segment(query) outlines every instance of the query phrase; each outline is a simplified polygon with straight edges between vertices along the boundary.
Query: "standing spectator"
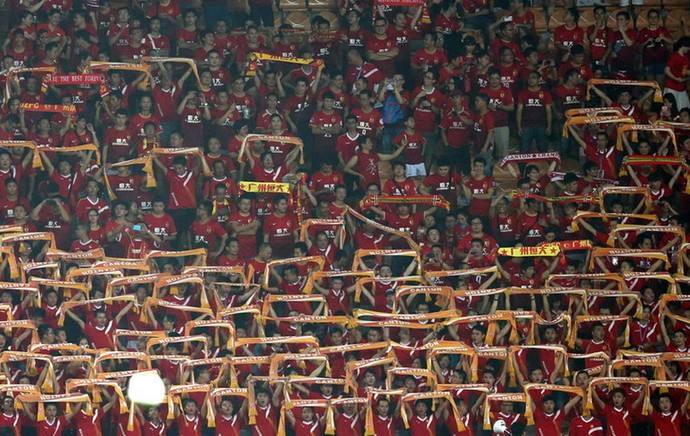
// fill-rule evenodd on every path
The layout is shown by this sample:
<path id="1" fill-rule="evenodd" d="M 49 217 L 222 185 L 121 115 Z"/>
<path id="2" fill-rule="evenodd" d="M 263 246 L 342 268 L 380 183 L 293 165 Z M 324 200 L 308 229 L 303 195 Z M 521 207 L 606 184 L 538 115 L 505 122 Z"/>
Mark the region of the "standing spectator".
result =
<path id="1" fill-rule="evenodd" d="M 571 57 L 570 49 L 574 44 L 584 45 L 585 41 L 585 30 L 578 25 L 579 19 L 579 13 L 576 7 L 567 8 L 564 18 L 564 24 L 558 27 L 554 31 L 554 43 L 558 51 L 557 60 L 560 63 L 565 62 Z"/>
<path id="2" fill-rule="evenodd" d="M 196 171 L 188 169 L 188 162 L 186 157 L 182 156 L 176 156 L 172 162 L 173 170 L 163 164 L 155 154 L 153 160 L 156 165 L 165 175 L 165 179 L 170 193 L 168 203 L 168 209 L 181 236 L 177 241 L 177 247 L 184 247 L 191 248 L 191 242 L 188 230 L 194 219 L 197 203 L 196 188 L 197 180 Z M 197 159 L 197 167 L 200 161 Z"/>
<path id="3" fill-rule="evenodd" d="M 639 31 L 637 37 L 637 42 L 642 50 L 642 61 L 643 69 L 648 80 L 653 80 L 662 83 L 663 81 L 665 66 L 669 56 L 669 49 L 673 44 L 673 40 L 667 28 L 659 24 L 660 16 L 659 11 L 655 9 L 650 9 L 647 13 L 648 26 Z"/>
<path id="4" fill-rule="evenodd" d="M 687 55 L 690 50 L 690 37 L 684 36 L 675 43 L 674 52 L 669 58 L 665 68 L 664 94 L 669 94 L 674 95 L 678 110 L 690 107 L 690 101 L 687 91 L 687 82 L 690 77 L 690 60 Z"/>
<path id="5" fill-rule="evenodd" d="M 535 72 L 531 72 L 528 77 L 527 84 L 527 88 L 521 91 L 518 97 L 516 117 L 518 133 L 521 137 L 520 152 L 525 153 L 531 151 L 533 139 L 536 143 L 537 149 L 541 152 L 546 151 L 549 147 L 549 141 L 548 137 L 551 135 L 552 121 L 552 109 L 553 105 L 550 93 L 542 88 L 539 83 L 540 75 Z"/>
<path id="6" fill-rule="evenodd" d="M 399 53 L 395 38 L 391 36 L 388 31 L 388 23 L 386 19 L 382 17 L 377 17 L 374 23 L 374 28 L 375 32 L 367 37 L 365 41 L 366 54 L 368 59 L 375 65 L 386 79 L 393 77 L 395 70 L 395 60 Z"/>
<path id="7" fill-rule="evenodd" d="M 438 138 L 438 119 L 445 102 L 445 98 L 440 90 L 435 87 L 438 78 L 438 74 L 434 69 L 423 73 L 423 84 L 415 89 L 412 94 L 414 96 L 411 102 L 417 129 L 424 137 L 426 143 L 425 154 L 425 161 L 428 168 L 436 151 L 436 145 Z"/>
<path id="8" fill-rule="evenodd" d="M 608 46 L 606 57 L 608 61 L 611 71 L 616 78 L 625 79 L 635 79 L 635 67 L 634 63 L 636 34 L 635 30 L 630 28 L 630 13 L 623 11 L 616 13 L 616 22 L 617 28 L 609 35 Z"/>

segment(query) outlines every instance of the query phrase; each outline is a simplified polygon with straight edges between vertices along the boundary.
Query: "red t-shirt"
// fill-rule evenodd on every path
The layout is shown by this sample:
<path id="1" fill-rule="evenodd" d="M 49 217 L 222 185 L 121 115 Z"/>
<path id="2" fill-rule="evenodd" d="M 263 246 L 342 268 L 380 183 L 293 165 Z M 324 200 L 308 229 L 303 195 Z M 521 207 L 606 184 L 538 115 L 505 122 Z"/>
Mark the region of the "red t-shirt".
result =
<path id="1" fill-rule="evenodd" d="M 481 195 L 489 193 L 489 190 L 495 186 L 494 180 L 490 177 L 485 177 L 480 180 L 473 177 L 466 181 L 465 186 L 475 195 L 479 194 Z M 472 198 L 469 205 L 468 212 L 470 215 L 483 216 L 488 216 L 491 202 L 491 199 L 484 199 Z"/>
<path id="2" fill-rule="evenodd" d="M 527 88 L 521 91 L 518 97 L 518 104 L 524 105 L 522 120 L 522 127 L 546 127 L 546 105 L 552 104 L 551 94 L 548 91 L 541 89 L 534 91 Z"/>
<path id="3" fill-rule="evenodd" d="M 361 134 L 367 136 L 375 137 L 379 129 L 383 129 L 383 123 L 382 116 L 379 110 L 375 109 L 370 109 L 372 111 L 366 112 L 360 108 L 357 108 L 352 111 L 352 115 L 357 116 L 357 131 Z"/>
<path id="4" fill-rule="evenodd" d="M 269 242 L 274 248 L 277 246 L 289 246 L 293 244 L 293 232 L 298 228 L 297 223 L 293 216 L 289 214 L 285 214 L 283 217 L 279 217 L 274 214 L 271 214 L 265 218 L 263 225 L 263 233 L 269 235 Z"/>
<path id="5" fill-rule="evenodd" d="M 238 234 L 233 236 L 238 239 L 240 248 L 239 250 L 238 257 L 243 258 L 250 258 L 256 256 L 257 246 L 257 239 L 256 234 L 248 235 L 242 235 Z M 237 212 L 233 212 L 228 219 L 228 223 L 235 223 L 242 226 L 250 223 L 256 220 L 256 216 L 250 213 L 249 215 L 245 216 Z"/>
<path id="6" fill-rule="evenodd" d="M 586 418 L 582 416 L 578 416 L 570 422 L 569 433 L 572 436 L 604 436 L 602 422 L 598 418 L 591 416 Z"/>
<path id="7" fill-rule="evenodd" d="M 252 428 L 253 432 L 253 436 L 263 436 L 276 434 L 278 425 L 278 420 L 277 418 L 278 412 L 274 406 L 269 404 L 264 409 L 257 404 L 256 409 L 257 413 L 255 426 Z"/>
<path id="8" fill-rule="evenodd" d="M 632 419 L 632 413 L 626 408 L 618 409 L 607 404 L 603 410 L 606 424 L 606 434 L 611 435 L 623 435 L 630 434 L 630 427 Z"/>
<path id="9" fill-rule="evenodd" d="M 561 435 L 561 427 L 565 417 L 561 409 L 550 414 L 546 414 L 542 409 L 535 409 L 534 413 L 535 431 L 537 436 L 542 436 Z"/>
<path id="10" fill-rule="evenodd" d="M 115 350 L 113 343 L 113 333 L 116 327 L 113 321 L 110 321 L 105 327 L 99 328 L 89 323 L 85 324 L 84 331 L 85 336 L 93 346 L 93 348 L 98 349 L 106 348 L 111 350 Z"/>
<path id="11" fill-rule="evenodd" d="M 408 143 L 403 152 L 403 156 L 406 164 L 411 165 L 424 163 L 424 157 L 422 153 L 422 148 L 426 142 L 424 138 L 420 133 L 416 132 L 412 134 L 408 134 L 404 131 L 393 139 L 393 144 L 401 144 L 404 138 L 407 138 Z"/>
<path id="12" fill-rule="evenodd" d="M 190 171 L 186 171 L 182 175 L 178 175 L 174 170 L 168 170 L 166 177 L 170 192 L 168 207 L 170 209 L 177 209 L 196 208 L 197 204 L 196 199 L 196 176 Z"/>
<path id="13" fill-rule="evenodd" d="M 437 118 L 435 113 L 429 108 L 422 107 L 422 102 L 426 101 L 430 103 L 432 107 L 442 108 L 445 102 L 445 98 L 443 94 L 440 90 L 433 88 L 431 92 L 427 92 L 426 95 L 419 99 L 413 113 L 415 120 L 417 130 L 422 133 L 431 132 L 436 129 L 437 123 Z M 417 87 L 411 95 L 416 96 L 422 92 L 422 87 Z"/>
<path id="14" fill-rule="evenodd" d="M 38 436 L 57 436 L 62 434 L 67 427 L 68 423 L 64 415 L 56 417 L 50 424 L 47 419 L 40 421 L 36 423 L 36 430 Z"/>
<path id="15" fill-rule="evenodd" d="M 216 416 L 215 425 L 216 423 L 216 435 L 229 436 L 240 436 L 241 430 L 245 425 L 243 419 L 236 414 L 228 418 L 224 417 L 222 414 L 218 413 Z"/>
<path id="16" fill-rule="evenodd" d="M 215 252 L 218 241 L 228 234 L 223 227 L 214 219 L 212 219 L 205 223 L 202 223 L 198 220 L 194 221 L 189 229 L 191 237 L 193 238 L 193 244 L 206 244 L 209 252 Z"/>
<path id="17" fill-rule="evenodd" d="M 201 417 L 199 415 L 195 415 L 192 419 L 187 418 L 186 414 L 180 414 L 176 419 L 179 436 L 201 436 L 202 429 L 203 425 Z"/>
<path id="18" fill-rule="evenodd" d="M 687 73 L 690 68 L 690 59 L 686 56 L 681 55 L 675 51 L 670 57 L 667 63 L 667 66 L 675 77 L 683 78 L 687 77 Z M 671 77 L 666 76 L 664 86 L 675 91 L 683 92 L 686 88 L 686 82 L 679 82 L 670 78 Z"/>
<path id="19" fill-rule="evenodd" d="M 409 422 L 411 434 L 413 436 L 434 436 L 437 434 L 436 429 L 438 423 L 438 419 L 433 414 L 421 419 L 419 416 L 415 415 Z"/>

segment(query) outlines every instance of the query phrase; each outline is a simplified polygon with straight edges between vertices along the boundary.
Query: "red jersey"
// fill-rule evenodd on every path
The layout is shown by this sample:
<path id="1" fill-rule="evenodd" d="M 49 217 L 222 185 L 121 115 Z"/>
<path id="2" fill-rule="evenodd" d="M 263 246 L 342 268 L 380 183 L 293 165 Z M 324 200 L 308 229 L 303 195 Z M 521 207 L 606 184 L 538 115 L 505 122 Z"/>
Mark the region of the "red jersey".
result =
<path id="1" fill-rule="evenodd" d="M 572 29 L 568 29 L 565 24 L 557 27 L 554 31 L 554 41 L 557 45 L 559 43 L 567 48 L 571 48 L 573 45 L 578 44 L 583 45 L 585 37 L 585 30 L 577 26 L 573 27 Z"/>
<path id="2" fill-rule="evenodd" d="M 572 436 L 604 436 L 604 433 L 602 423 L 598 418 L 591 416 L 587 417 L 579 416 L 570 421 L 569 434 Z"/>
<path id="3" fill-rule="evenodd" d="M 270 404 L 263 408 L 257 404 L 256 409 L 257 413 L 256 420 L 256 424 L 252 427 L 253 436 L 269 436 L 277 434 L 278 424 L 278 420 L 277 418 L 278 412 L 274 406 Z"/>
<path id="4" fill-rule="evenodd" d="M 574 86 L 573 88 L 568 88 L 562 85 L 554 89 L 553 96 L 559 103 L 560 111 L 564 115 L 568 109 L 583 107 L 585 93 L 582 87 L 578 86 Z"/>
<path id="5" fill-rule="evenodd" d="M 143 426 L 143 436 L 165 436 L 167 433 L 167 429 L 165 421 L 161 420 L 161 421 L 158 425 L 154 425 L 151 421 L 146 421 Z"/>
<path id="6" fill-rule="evenodd" d="M 671 74 L 682 79 L 683 78 L 687 77 L 687 73 L 690 69 L 690 59 L 686 56 L 681 55 L 675 51 L 670 57 L 666 65 L 670 70 Z M 683 81 L 680 82 L 670 78 L 667 74 L 665 77 L 664 87 L 681 92 L 685 91 L 687 82 Z"/>
<path id="7" fill-rule="evenodd" d="M 515 103 L 513 94 L 509 88 L 502 86 L 495 89 L 490 87 L 488 87 L 481 91 L 488 96 L 490 105 L 511 105 Z M 493 111 L 494 117 L 494 124 L 495 128 L 508 126 L 509 113 L 501 109 L 497 109 Z"/>
<path id="8" fill-rule="evenodd" d="M 433 414 L 421 419 L 419 416 L 415 415 L 409 422 L 411 434 L 413 436 L 434 436 L 437 434 L 436 427 L 438 423 L 438 419 Z"/>
<path id="9" fill-rule="evenodd" d="M 422 48 L 413 53 L 411 59 L 412 64 L 415 65 L 422 66 L 424 71 L 428 71 L 428 68 L 439 67 L 448 63 L 447 57 L 445 53 L 441 48 L 437 48 L 431 53 L 427 52 L 424 48 Z"/>
<path id="10" fill-rule="evenodd" d="M 383 417 L 376 413 L 373 418 L 374 428 L 374 433 L 378 436 L 395 436 L 396 427 L 392 417 Z"/>
<path id="11" fill-rule="evenodd" d="M 457 186 L 462 183 L 462 176 L 454 172 L 450 172 L 448 175 L 444 176 L 437 174 L 432 174 L 426 177 L 423 181 L 423 185 L 431 189 L 433 194 L 441 195 L 452 204 L 456 204 L 458 195 Z"/>
<path id="12" fill-rule="evenodd" d="M 96 210 L 102 223 L 111 218 L 111 214 L 109 204 L 104 200 L 98 197 L 95 202 L 87 197 L 84 197 L 77 202 L 76 209 L 76 217 L 83 222 L 88 222 L 88 212 L 91 210 Z"/>
<path id="13" fill-rule="evenodd" d="M 363 176 L 360 182 L 360 186 L 364 189 L 371 183 L 379 184 L 380 180 L 378 164 L 380 160 L 378 153 L 374 152 L 370 153 L 366 153 L 362 151 L 357 151 L 356 156 L 358 157 L 357 162 L 354 167 L 355 171 Z"/>
<path id="14" fill-rule="evenodd" d="M 193 239 L 193 244 L 205 244 L 208 248 L 208 252 L 215 252 L 218 241 L 228 233 L 225 230 L 214 218 L 205 223 L 201 223 L 199 220 L 195 220 L 192 224 L 189 230 L 190 234 Z"/>
<path id="15" fill-rule="evenodd" d="M 352 115 L 357 116 L 357 131 L 361 134 L 367 136 L 375 137 L 378 131 L 383 128 L 383 122 L 381 113 L 376 109 L 372 109 L 368 112 L 366 112 L 360 108 L 357 108 L 352 111 Z"/>
<path id="16" fill-rule="evenodd" d="M 544 89 L 532 90 L 526 88 L 521 91 L 518 97 L 518 104 L 522 104 L 524 106 L 522 119 L 522 127 L 546 127 L 546 106 L 552 104 L 552 98 L 550 93 Z"/>
<path id="17" fill-rule="evenodd" d="M 329 127 L 338 126 L 342 127 L 342 117 L 339 113 L 335 111 L 331 114 L 327 114 L 322 111 L 318 111 L 313 114 L 309 122 L 310 125 L 325 127 Z M 333 142 L 334 146 L 337 138 L 331 133 L 324 133 L 320 134 L 314 135 L 317 144 L 320 139 L 324 139 L 329 142 Z"/>
<path id="18" fill-rule="evenodd" d="M 256 256 L 257 244 L 257 239 L 256 234 L 249 235 L 235 234 L 233 236 L 238 239 L 240 249 L 238 255 L 241 258 L 250 258 Z M 241 226 L 247 225 L 256 220 L 256 216 L 251 213 L 245 216 L 238 212 L 233 212 L 228 219 L 228 223 L 235 223 Z"/>
<path id="19" fill-rule="evenodd" d="M 618 409 L 607 404 L 603 412 L 603 416 L 605 417 L 606 427 L 606 435 L 630 435 L 630 426 L 632 418 L 631 412 L 626 408 Z"/>
<path id="20" fill-rule="evenodd" d="M 219 413 L 216 416 L 215 425 L 216 423 L 216 435 L 221 436 L 240 436 L 241 430 L 245 425 L 243 419 L 236 414 L 226 418 L 226 417 Z"/>
<path id="21" fill-rule="evenodd" d="M 186 414 L 182 413 L 176 419 L 179 436 L 201 436 L 202 428 L 203 427 L 200 416 L 196 414 L 192 419 L 188 418 Z"/>
<path id="22" fill-rule="evenodd" d="M 381 40 L 377 35 L 373 34 L 365 40 L 365 47 L 366 51 L 370 51 L 376 54 L 389 52 L 398 47 L 394 37 L 386 35 Z M 385 77 L 392 77 L 395 73 L 395 58 L 388 58 L 390 59 L 374 61 L 373 62 Z"/>
<path id="23" fill-rule="evenodd" d="M 403 156 L 405 159 L 405 163 L 409 165 L 414 165 L 424 163 L 424 154 L 421 152 L 426 142 L 421 133 L 416 132 L 409 134 L 404 131 L 393 139 L 393 144 L 402 144 L 403 139 L 407 139 L 407 145 L 403 152 Z"/>
<path id="24" fill-rule="evenodd" d="M 385 182 L 382 191 L 384 195 L 391 196 L 413 196 L 417 194 L 416 185 L 413 180 L 407 178 L 403 181 L 399 182 L 393 179 L 390 179 Z"/>
<path id="25" fill-rule="evenodd" d="M 265 218 L 263 225 L 263 233 L 269 235 L 269 242 L 273 247 L 280 246 L 285 247 L 293 244 L 293 232 L 298 228 L 296 220 L 289 214 L 279 217 L 273 213 Z"/>
<path id="26" fill-rule="evenodd" d="M 309 183 L 309 188 L 312 192 L 325 191 L 329 191 L 329 193 L 319 195 L 319 200 L 333 201 L 335 198 L 332 193 L 335 191 L 335 187 L 344 183 L 344 178 L 339 172 L 333 171 L 328 174 L 318 171 L 311 176 Z"/>
<path id="27" fill-rule="evenodd" d="M 38 421 L 36 424 L 36 431 L 38 436 L 58 436 L 62 435 L 68 424 L 66 418 L 62 415 L 54 418 L 52 422 L 49 422 L 47 418 L 42 421 Z"/>
<path id="28" fill-rule="evenodd" d="M 495 184 L 493 179 L 490 177 L 485 177 L 480 180 L 473 177 L 466 181 L 465 185 L 473 195 L 481 195 L 488 194 L 490 190 L 494 188 Z M 490 207 L 491 199 L 484 199 L 472 198 L 469 205 L 468 212 L 470 215 L 483 216 L 487 216 Z"/>
<path id="29" fill-rule="evenodd" d="M 561 409 L 550 414 L 545 413 L 542 409 L 536 409 L 534 412 L 535 432 L 536 436 L 555 436 L 561 434 L 561 426 L 565 418 L 565 417 Z"/>
<path id="30" fill-rule="evenodd" d="M 437 124 L 436 115 L 432 110 L 431 107 L 435 107 L 439 109 L 442 108 L 445 102 L 445 98 L 442 92 L 436 88 L 432 88 L 431 92 L 426 92 L 426 95 L 419 99 L 417 105 L 414 109 L 413 115 L 416 123 L 416 127 L 418 131 L 424 133 L 431 132 L 436 129 Z M 422 92 L 422 88 L 418 87 L 413 91 L 412 95 L 416 96 Z M 430 103 L 430 107 L 422 107 L 422 103 L 426 101 L 426 102 Z"/>
<path id="31" fill-rule="evenodd" d="M 342 134 L 337 138 L 336 145 L 336 152 L 341 154 L 344 162 L 347 163 L 356 153 L 358 146 L 358 142 L 360 135 L 358 131 L 353 138 L 349 133 Z"/>
<path id="32" fill-rule="evenodd" d="M 196 208 L 197 204 L 196 199 L 196 176 L 190 171 L 185 171 L 182 175 L 178 175 L 174 170 L 168 170 L 166 177 L 170 192 L 168 207 L 170 209 L 177 209 Z"/>
<path id="33" fill-rule="evenodd" d="M 143 221 L 147 227 L 147 229 L 159 237 L 162 238 L 178 233 L 173 219 L 170 215 L 164 214 L 160 218 L 151 213 L 144 216 Z M 169 242 L 165 242 L 161 245 L 154 241 L 154 247 L 159 250 L 168 250 L 170 246 Z"/>
<path id="34" fill-rule="evenodd" d="M 102 436 L 101 424 L 104 414 L 101 408 L 94 408 L 92 415 L 88 415 L 83 409 L 78 411 L 73 417 L 74 423 L 77 428 L 77 435 L 80 436 Z"/>
<path id="35" fill-rule="evenodd" d="M 340 413 L 337 418 L 335 424 L 335 433 L 347 435 L 348 434 L 357 435 L 361 435 L 363 430 L 362 423 L 359 413 L 356 413 L 350 416 L 349 416 L 344 413 Z"/>
<path id="36" fill-rule="evenodd" d="M 84 334 L 92 345 L 94 349 L 106 349 L 115 350 L 113 342 L 113 334 L 116 326 L 112 320 L 104 327 L 98 327 L 88 323 L 84 326 Z"/>
<path id="37" fill-rule="evenodd" d="M 321 426 L 318 420 L 306 422 L 298 418 L 293 426 L 295 436 L 321 436 L 322 432 Z"/>

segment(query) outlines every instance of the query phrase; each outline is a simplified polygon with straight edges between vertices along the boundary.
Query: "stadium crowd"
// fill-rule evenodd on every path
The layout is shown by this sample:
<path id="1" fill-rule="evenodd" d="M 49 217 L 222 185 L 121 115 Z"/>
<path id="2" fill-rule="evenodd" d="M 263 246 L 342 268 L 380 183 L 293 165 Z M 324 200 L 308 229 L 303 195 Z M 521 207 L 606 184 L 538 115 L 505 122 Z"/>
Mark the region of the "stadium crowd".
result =
<path id="1" fill-rule="evenodd" d="M 230 10 L 225 0 L 6 0 L 10 30 L 1 45 L 0 180 L 0 436 L 5 435 L 405 435 L 690 435 L 690 285 L 686 232 L 690 215 L 690 39 L 682 25 L 666 29 L 667 12 L 621 1 L 620 7 L 558 5 L 548 0 L 538 9 L 525 0 L 342 0 L 330 14 L 312 10 L 307 28 L 279 24 L 287 12 L 269 0 L 243 1 Z M 156 373 L 164 380 L 167 393 L 152 405 L 130 399 L 130 377 Z M 593 25 L 582 25 L 579 14 L 590 14 Z"/>

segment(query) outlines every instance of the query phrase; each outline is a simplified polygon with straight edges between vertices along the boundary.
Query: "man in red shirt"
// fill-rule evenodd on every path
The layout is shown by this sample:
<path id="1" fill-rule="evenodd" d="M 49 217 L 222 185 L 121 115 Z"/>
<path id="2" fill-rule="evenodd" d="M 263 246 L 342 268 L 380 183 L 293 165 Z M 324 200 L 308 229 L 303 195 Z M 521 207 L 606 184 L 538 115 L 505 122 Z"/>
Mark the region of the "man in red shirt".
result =
<path id="1" fill-rule="evenodd" d="M 31 207 L 28 200 L 18 194 L 18 190 L 19 190 L 17 182 L 14 178 L 8 178 L 4 180 L 5 195 L 0 198 L 0 219 L 4 220 L 7 224 L 14 216 L 14 208 L 18 205 L 22 205 L 26 211 L 31 211 Z"/>
<path id="2" fill-rule="evenodd" d="M 570 49 L 576 44 L 583 45 L 585 38 L 585 30 L 578 26 L 579 14 L 577 8 L 573 7 L 567 9 L 564 18 L 564 24 L 557 27 L 554 31 L 554 43 L 558 51 L 558 55 L 557 62 L 563 62 L 567 61 L 570 55 Z"/>
<path id="3" fill-rule="evenodd" d="M 404 148 L 403 155 L 405 163 L 405 171 L 404 175 L 418 180 L 427 175 L 424 157 L 426 142 L 422 134 L 415 129 L 416 123 L 414 116 L 409 115 L 405 118 L 404 125 L 404 130 L 392 140 L 395 146 Z"/>
<path id="4" fill-rule="evenodd" d="M 320 170 L 311 175 L 309 183 L 309 188 L 318 201 L 322 201 L 324 200 L 330 202 L 335 199 L 335 190 L 336 186 L 344 184 L 344 179 L 341 173 L 333 170 L 333 165 L 332 161 L 324 159 L 320 165 Z"/>
<path id="5" fill-rule="evenodd" d="M 468 209 L 470 215 L 486 217 L 488 216 L 495 187 L 495 183 L 493 179 L 485 174 L 486 160 L 480 157 L 474 160 L 471 177 L 465 181 L 462 185 L 465 196 L 469 199 L 470 203 Z"/>
<path id="6" fill-rule="evenodd" d="M 429 414 L 429 407 L 426 401 L 422 400 L 417 400 L 414 405 L 414 413 L 408 402 L 407 402 L 402 406 L 407 408 L 408 416 L 413 416 L 409 421 L 410 431 L 412 436 L 435 436 L 437 433 L 437 427 L 439 423 L 439 419 L 445 409 L 448 405 L 447 401 L 440 404 L 432 414 Z"/>
<path id="7" fill-rule="evenodd" d="M 375 65 L 364 61 L 361 54 L 358 50 L 353 48 L 348 51 L 347 55 L 347 59 L 350 66 L 346 71 L 345 76 L 345 81 L 351 93 L 355 91 L 355 83 L 358 79 L 363 78 L 367 80 L 368 86 L 372 89 L 377 90 L 380 83 L 384 81 L 384 76 Z"/>
<path id="8" fill-rule="evenodd" d="M 330 155 L 335 151 L 337 140 L 337 136 L 342 132 L 343 124 L 342 116 L 334 109 L 335 95 L 330 92 L 323 93 L 323 105 L 321 110 L 314 113 L 309 122 L 309 126 L 313 135 L 313 139 L 315 156 L 325 156 Z"/>
<path id="9" fill-rule="evenodd" d="M 554 397 L 550 395 L 546 395 L 542 400 L 541 408 L 534 407 L 533 415 L 536 435 L 541 436 L 546 436 L 562 434 L 562 425 L 568 417 L 571 410 L 581 399 L 579 395 L 574 395 L 560 410 L 556 410 L 556 403 Z"/>
<path id="10" fill-rule="evenodd" d="M 625 79 L 634 79 L 635 75 L 635 46 L 636 34 L 635 30 L 629 27 L 631 19 L 629 12 L 625 11 L 621 11 L 616 14 L 616 19 L 617 29 L 609 34 L 607 57 L 614 78 Z"/>
<path id="11" fill-rule="evenodd" d="M 277 434 L 278 427 L 279 401 L 278 397 L 275 394 L 272 401 L 269 391 L 261 389 L 256 391 L 256 422 L 253 427 L 252 432 L 253 436 L 261 436 Z"/>
<path id="12" fill-rule="evenodd" d="M 106 131 L 103 143 L 103 157 L 104 161 L 111 163 L 117 162 L 120 157 L 129 158 L 133 155 L 133 144 L 134 136 L 127 125 L 128 115 L 126 109 L 120 109 L 116 112 L 115 119 L 115 124 Z"/>
<path id="13" fill-rule="evenodd" d="M 365 46 L 367 58 L 378 68 L 385 78 L 389 78 L 393 76 L 395 72 L 395 59 L 399 52 L 395 38 L 388 31 L 388 21 L 383 17 L 377 17 L 374 23 L 374 33 L 369 35 L 365 40 Z"/>
<path id="14" fill-rule="evenodd" d="M 176 156 L 173 160 L 173 169 L 167 168 L 155 154 L 154 161 L 159 169 L 164 172 L 169 191 L 168 210 L 174 221 L 176 227 L 181 234 L 178 243 L 191 247 L 190 235 L 188 231 L 195 216 L 197 204 L 196 188 L 197 182 L 197 177 L 194 171 L 188 169 L 186 156 Z M 201 160 L 196 159 L 197 167 Z"/>
<path id="15" fill-rule="evenodd" d="M 470 167 L 470 151 L 469 140 L 471 129 L 474 123 L 474 118 L 469 109 L 468 104 L 462 92 L 458 90 L 454 90 L 451 94 L 452 109 L 444 111 L 440 124 L 441 132 L 441 139 L 445 147 L 448 149 L 446 153 L 450 160 L 449 164 L 452 164 L 455 170 L 462 173 L 469 173 Z"/>
<path id="16" fill-rule="evenodd" d="M 189 229 L 192 241 L 194 247 L 203 247 L 207 248 L 209 256 L 215 263 L 225 247 L 228 236 L 226 231 L 212 216 L 212 206 L 210 202 L 206 201 L 197 206 L 197 219 L 191 225 Z"/>
<path id="17" fill-rule="evenodd" d="M 376 403 L 376 411 L 372 409 L 370 413 L 374 414 L 373 419 L 374 431 L 377 436 L 394 436 L 396 432 L 396 428 L 397 416 L 399 412 L 398 408 L 393 413 L 390 409 L 390 401 L 384 397 L 380 397 Z"/>
<path id="18" fill-rule="evenodd" d="M 597 418 L 593 416 L 579 416 L 570 421 L 569 434 L 572 436 L 604 436 L 603 426 L 601 421 Z"/>
<path id="19" fill-rule="evenodd" d="M 437 89 L 435 85 L 438 79 L 438 74 L 434 69 L 423 73 L 423 83 L 412 92 L 413 98 L 410 105 L 413 109 L 413 113 L 416 123 L 416 130 L 423 135 L 426 141 L 425 154 L 425 161 L 429 167 L 433 156 L 436 150 L 436 146 L 438 131 L 438 118 L 444 105 L 446 100 L 441 90 Z"/>
<path id="20" fill-rule="evenodd" d="M 292 244 L 298 240 L 298 229 L 297 222 L 293 213 L 287 211 L 287 198 L 283 195 L 276 195 L 273 201 L 273 212 L 265 218 L 263 225 L 264 243 L 270 244 L 273 249 L 274 258 L 286 258 L 292 256 Z"/>
<path id="21" fill-rule="evenodd" d="M 66 314 L 76 322 L 82 330 L 87 339 L 94 349 L 106 349 L 114 351 L 115 347 L 113 341 L 113 334 L 119 323 L 121 315 L 116 316 L 114 320 L 109 321 L 106 311 L 100 309 L 95 311 L 94 320 L 95 324 L 87 323 L 70 311 L 66 309 Z"/>
<path id="22" fill-rule="evenodd" d="M 371 91 L 367 90 L 364 90 L 359 93 L 360 107 L 352 110 L 352 115 L 356 117 L 357 121 L 357 130 L 361 135 L 370 136 L 373 138 L 379 137 L 382 133 L 383 123 L 382 116 L 379 110 L 373 107 L 373 97 Z"/>
<path id="23" fill-rule="evenodd" d="M 681 429 L 681 424 L 685 422 L 685 418 L 690 401 L 690 393 L 686 393 L 684 402 L 678 410 L 673 410 L 673 405 L 671 397 L 669 393 L 661 393 L 658 399 L 658 406 L 659 410 L 654 409 L 651 413 L 651 419 L 654 425 L 654 436 L 663 436 L 678 435 L 682 434 Z"/>
<path id="24" fill-rule="evenodd" d="M 125 6 L 117 10 L 117 22 L 110 26 L 107 31 L 108 44 L 111 48 L 115 58 L 118 59 L 123 48 L 129 46 L 129 34 L 131 27 L 129 23 L 130 17 L 129 10 Z"/>
<path id="25" fill-rule="evenodd" d="M 312 407 L 301 407 L 301 414 L 299 418 L 295 417 L 291 409 L 286 410 L 285 413 L 287 420 L 293 428 L 295 436 L 320 436 L 322 433 L 322 428 L 324 425 L 327 414 L 324 412 L 320 418 L 317 417 Z"/>
<path id="26" fill-rule="evenodd" d="M 495 158 L 500 159 L 508 154 L 509 142 L 509 129 L 508 125 L 509 115 L 515 111 L 515 103 L 514 96 L 510 88 L 504 86 L 501 82 L 501 71 L 495 68 L 490 68 L 488 72 L 488 78 L 489 86 L 483 89 L 482 92 L 489 97 L 489 109 L 492 111 L 494 120 L 494 136 L 493 141 L 495 149 Z"/>
<path id="27" fill-rule="evenodd" d="M 518 133 L 522 138 L 520 146 L 520 153 L 528 153 L 532 147 L 532 142 L 535 141 L 537 148 L 540 152 L 545 152 L 548 147 L 552 124 L 552 101 L 551 94 L 540 86 L 540 75 L 536 72 L 531 72 L 528 77 L 527 84 L 527 88 L 523 89 L 518 96 L 516 117 Z"/>
<path id="28" fill-rule="evenodd" d="M 45 417 L 44 420 L 38 421 L 35 413 L 28 407 L 24 408 L 24 410 L 27 415 L 32 421 L 36 422 L 36 432 L 37 436 L 53 436 L 61 434 L 67 427 L 69 422 L 76 413 L 80 410 L 82 403 L 75 404 L 72 408 L 71 412 L 58 416 L 58 407 L 56 403 L 45 403 L 44 408 Z"/>
<path id="29" fill-rule="evenodd" d="M 664 94 L 671 93 L 675 98 L 678 110 L 690 107 L 690 101 L 687 91 L 687 80 L 690 75 L 690 60 L 687 55 L 690 50 L 690 37 L 685 36 L 680 38 L 676 44 L 676 50 L 669 58 L 665 68 Z"/>
<path id="30" fill-rule="evenodd" d="M 457 205 L 459 187 L 462 182 L 462 176 L 458 173 L 451 170 L 451 166 L 444 160 L 440 159 L 436 161 L 436 171 L 425 178 L 419 188 L 420 192 L 426 195 L 434 194 L 442 196 L 453 205 Z"/>
<path id="31" fill-rule="evenodd" d="M 230 214 L 228 221 L 228 225 L 233 237 L 237 238 L 240 247 L 238 257 L 243 258 L 251 258 L 257 255 L 257 230 L 261 227 L 261 223 L 252 211 L 252 202 L 250 198 L 243 194 L 238 200 L 238 204 L 237 211 Z"/>
<path id="32" fill-rule="evenodd" d="M 607 404 L 599 395 L 598 389 L 592 389 L 592 396 L 595 404 L 600 414 L 605 420 L 605 431 L 607 435 L 627 435 L 631 434 L 631 423 L 633 418 L 634 410 L 641 404 L 645 397 L 646 391 L 644 388 L 641 394 L 630 407 L 625 405 L 626 397 L 626 393 L 624 389 L 620 387 L 612 390 L 610 396 L 612 405 Z"/>

